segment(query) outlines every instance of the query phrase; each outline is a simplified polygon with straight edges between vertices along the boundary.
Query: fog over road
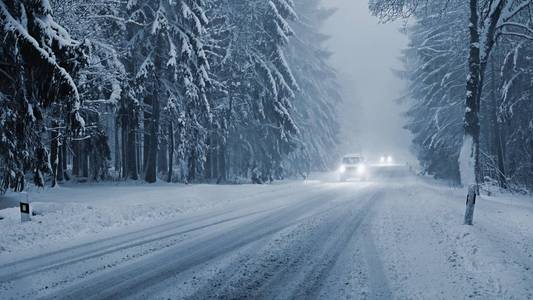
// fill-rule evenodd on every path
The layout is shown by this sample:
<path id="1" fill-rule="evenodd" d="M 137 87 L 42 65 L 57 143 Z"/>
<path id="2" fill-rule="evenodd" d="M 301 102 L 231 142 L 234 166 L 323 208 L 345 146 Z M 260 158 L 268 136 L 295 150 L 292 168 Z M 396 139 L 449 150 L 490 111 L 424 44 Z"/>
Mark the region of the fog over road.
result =
<path id="1" fill-rule="evenodd" d="M 323 0 L 323 6 L 336 9 L 333 16 L 326 21 L 322 31 L 329 36 L 325 46 L 332 52 L 330 61 L 337 71 L 344 94 L 344 102 L 340 104 L 341 142 L 341 149 L 347 153 L 361 152 L 369 158 L 378 159 L 380 155 L 392 154 L 399 160 L 416 164 L 417 161 L 410 150 L 412 136 L 403 128 L 406 123 L 403 113 L 406 109 L 405 103 L 401 104 L 396 100 L 406 94 L 407 82 L 394 74 L 393 70 L 401 70 L 405 67 L 401 61 L 402 53 L 408 46 L 407 36 L 401 33 L 402 22 L 380 24 L 378 18 L 372 16 L 368 8 L 368 1 L 338 0 Z"/>
<path id="2" fill-rule="evenodd" d="M 449 200 L 450 189 L 433 186 L 412 178 L 389 178 L 374 181 L 338 183 L 332 180 L 315 180 L 306 184 L 293 182 L 279 185 L 277 189 L 253 196 L 238 205 L 204 211 L 163 224 L 80 245 L 16 262 L 0 265 L 0 298 L 89 299 L 145 298 L 170 299 L 331 299 L 362 298 L 367 299 L 417 297 L 503 297 L 511 295 L 531 296 L 533 277 L 527 269 L 533 267 L 533 260 L 529 251 L 533 245 L 527 234 L 528 227 L 512 227 L 502 224 L 501 209 L 521 211 L 524 218 L 533 208 L 520 206 L 505 208 L 496 202 L 479 206 L 478 216 L 484 226 L 466 228 L 460 224 L 463 206 L 462 200 Z M 501 261 L 512 256 L 513 262 L 504 266 Z M 502 230 L 509 231 L 502 241 L 500 234 Z"/>

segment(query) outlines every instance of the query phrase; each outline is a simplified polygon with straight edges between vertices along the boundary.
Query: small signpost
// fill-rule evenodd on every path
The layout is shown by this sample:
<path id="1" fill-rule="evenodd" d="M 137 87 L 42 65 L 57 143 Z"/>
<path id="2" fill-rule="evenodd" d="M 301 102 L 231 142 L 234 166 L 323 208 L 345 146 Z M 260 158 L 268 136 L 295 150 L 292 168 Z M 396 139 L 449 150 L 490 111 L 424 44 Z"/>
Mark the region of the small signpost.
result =
<path id="1" fill-rule="evenodd" d="M 475 205 L 476 197 L 476 186 L 472 184 L 469 188 L 466 203 L 466 208 L 464 220 L 464 224 L 467 225 L 473 225 L 473 217 Z"/>
<path id="2" fill-rule="evenodd" d="M 30 202 L 28 196 L 28 194 L 27 193 L 25 199 L 20 200 L 20 206 L 21 218 L 21 222 L 24 222 L 31 221 L 31 217 Z"/>

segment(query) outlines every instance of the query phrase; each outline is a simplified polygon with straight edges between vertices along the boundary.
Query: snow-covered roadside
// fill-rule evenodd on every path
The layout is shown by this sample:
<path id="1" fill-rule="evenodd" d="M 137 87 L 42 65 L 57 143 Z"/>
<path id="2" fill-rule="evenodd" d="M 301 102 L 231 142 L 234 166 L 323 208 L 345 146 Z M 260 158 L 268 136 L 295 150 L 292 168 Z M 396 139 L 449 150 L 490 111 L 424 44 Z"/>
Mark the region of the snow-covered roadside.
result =
<path id="1" fill-rule="evenodd" d="M 71 185 L 43 191 L 29 191 L 29 197 L 32 201 L 33 210 L 37 215 L 32 217 L 32 221 L 21 224 L 19 208 L 15 207 L 0 210 L 0 227 L 2 231 L 0 235 L 0 263 L 42 251 L 53 250 L 76 244 L 155 225 L 205 211 L 220 208 L 230 209 L 253 199 L 270 193 L 274 196 L 279 193 L 285 193 L 289 190 L 307 189 L 317 183 L 290 182 L 281 184 L 263 185 L 180 185 L 160 183 L 155 185 L 139 184 L 123 184 Z M 21 195 L 7 194 L 12 201 L 25 196 Z"/>
<path id="2" fill-rule="evenodd" d="M 89 186 L 74 185 L 30 195 L 39 213 L 30 223 L 21 224 L 18 208 L 0 210 L 0 214 L 8 217 L 0 222 L 1 233 L 0 238 L 0 265 L 50 251 L 82 244 L 70 258 L 71 248 L 52 257 L 51 265 L 64 258 L 75 260 L 94 250 L 85 243 L 112 236 L 119 236 L 95 246 L 99 253 L 86 261 L 72 262 L 56 280 L 44 271 L 34 276 L 53 282 L 80 275 L 74 266 L 86 266 L 97 260 L 101 264 L 90 269 L 100 276 L 101 267 L 135 258 L 141 268 L 151 268 L 151 249 L 175 248 L 170 252 L 157 252 L 167 261 L 177 251 L 187 250 L 187 243 L 205 251 L 193 257 L 212 270 L 211 262 L 202 261 L 214 255 L 211 251 L 224 256 L 235 257 L 233 251 L 242 251 L 238 248 L 217 252 L 221 245 L 241 245 L 244 232 L 250 239 L 250 246 L 261 239 L 265 254 L 256 249 L 247 252 L 251 263 L 246 266 L 257 268 L 256 276 L 267 276 L 279 266 L 269 264 L 272 252 L 279 256 L 278 262 L 294 260 L 294 264 L 278 278 L 298 278 L 293 271 L 307 270 L 307 274 L 315 274 L 309 265 L 332 266 L 318 285 L 324 286 L 322 294 L 324 298 L 337 298 L 330 295 L 381 295 L 391 295 L 401 299 L 462 299 L 471 297 L 481 299 L 533 299 L 533 198 L 509 195 L 483 196 L 477 201 L 473 227 L 462 225 L 465 203 L 465 191 L 414 178 L 390 178 L 372 182 L 354 182 L 340 183 L 326 177 L 313 178 L 307 182 L 282 182 L 271 185 L 171 185 L 160 183 L 155 185 L 107 184 Z M 199 228 L 194 235 L 186 236 L 186 244 L 176 244 L 175 240 L 157 239 L 178 232 L 186 232 L 186 228 Z M 247 283 L 251 273 L 245 268 L 236 273 L 231 265 L 224 276 L 242 275 Z M 137 238 L 153 238 L 150 247 L 136 246 Z M 209 271 L 206 281 L 225 282 Z M 118 245 L 128 247 L 106 255 L 106 251 Z M 48 266 L 38 259 L 29 264 L 41 268 Z M 277 288 L 286 289 L 288 280 L 278 281 Z M 265 231 L 275 233 L 277 228 L 284 229 L 283 234 L 263 235 Z M 123 234 L 140 230 L 134 238 Z M 18 275 L 23 276 L 27 266 L 21 266 Z M 282 227 L 296 221 L 297 226 Z M 205 224 L 216 224 L 212 227 L 203 228 Z M 221 220 L 229 221 L 219 226 Z M 151 227 L 164 223 L 163 227 Z"/>
<path id="3" fill-rule="evenodd" d="M 533 204 L 530 197 L 507 195 L 500 195 L 492 197 L 483 196 L 477 201 L 473 227 L 462 225 L 465 203 L 465 190 L 457 189 L 417 182 L 398 185 L 395 190 L 389 191 L 374 217 L 372 230 L 387 272 L 387 276 L 399 298 L 431 299 L 459 299 L 468 298 L 491 299 L 533 299 L 533 293 Z"/>

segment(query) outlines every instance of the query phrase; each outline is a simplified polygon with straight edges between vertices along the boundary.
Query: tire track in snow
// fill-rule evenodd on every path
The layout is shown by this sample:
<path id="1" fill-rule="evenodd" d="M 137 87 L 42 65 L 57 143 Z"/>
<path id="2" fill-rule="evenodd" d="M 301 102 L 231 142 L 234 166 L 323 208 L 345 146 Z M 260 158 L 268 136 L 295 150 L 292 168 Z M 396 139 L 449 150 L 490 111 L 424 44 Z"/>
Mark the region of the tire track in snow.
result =
<path id="1" fill-rule="evenodd" d="M 393 294 L 388 282 L 383 263 L 381 259 L 373 237 L 371 231 L 370 218 L 375 216 L 375 206 L 370 209 L 370 217 L 366 219 L 366 224 L 364 225 L 365 231 L 360 242 L 363 246 L 363 251 L 367 264 L 370 292 L 369 299 L 393 299 Z"/>
<path id="2" fill-rule="evenodd" d="M 380 190 L 370 197 L 370 198 L 355 214 L 351 214 L 352 217 L 350 221 L 345 223 L 342 232 L 326 249 L 325 255 L 322 259 L 323 263 L 318 263 L 314 267 L 306 276 L 303 281 L 294 291 L 290 298 L 293 299 L 315 299 L 324 297 L 329 299 L 330 295 L 320 295 L 320 292 L 326 279 L 339 261 L 339 257 L 343 254 L 349 243 L 354 242 L 362 246 L 364 258 L 367 263 L 368 274 L 366 274 L 370 288 L 370 299 L 392 299 L 392 293 L 389 287 L 382 263 L 371 236 L 370 228 L 367 223 L 372 219 L 376 205 L 383 201 L 384 190 Z"/>
<path id="3" fill-rule="evenodd" d="M 140 246 L 187 233 L 203 229 L 247 217 L 277 209 L 286 205 L 282 205 L 260 210 L 255 210 L 249 213 L 235 216 L 235 210 L 226 210 L 220 213 L 213 214 L 211 213 L 204 214 L 191 218 L 168 222 L 148 228 L 79 245 L 5 264 L 0 266 L 0 284 L 13 281 L 40 273 L 56 269 L 63 268 L 81 261 L 91 259 L 130 248 Z M 298 194 L 300 192 L 292 192 L 283 196 L 285 197 Z M 284 188 L 281 192 L 285 192 Z"/>
<path id="4" fill-rule="evenodd" d="M 326 211 L 320 215 L 326 219 L 316 224 L 302 236 L 297 234 L 300 228 L 294 228 L 287 234 L 290 240 L 288 245 L 274 252 L 268 250 L 272 245 L 267 245 L 266 250 L 253 254 L 238 267 L 221 271 L 195 294 L 188 299 L 271 299 L 275 298 L 302 299 L 309 299 L 318 298 L 323 285 L 331 274 L 332 269 L 339 263 L 339 258 L 346 253 L 347 246 L 360 236 L 355 235 L 361 231 L 361 226 L 369 216 L 369 212 L 382 197 L 382 191 L 377 191 L 367 197 L 362 205 L 354 205 L 353 196 L 343 197 L 349 200 Z M 391 295 L 379 258 L 375 252 L 370 254 L 371 267 L 382 271 L 370 273 L 373 288 L 380 289 L 373 294 L 384 296 Z M 307 217 L 301 223 L 309 221 Z M 295 231 L 295 240 L 291 240 Z"/>
<path id="5" fill-rule="evenodd" d="M 177 236 L 230 222 L 260 214 L 269 210 L 262 210 L 239 216 L 226 218 L 221 220 L 185 229 L 179 229 L 195 223 L 195 222 L 180 224 L 173 223 L 167 224 L 162 228 L 158 227 L 145 231 L 136 232 L 131 240 L 127 238 L 125 242 L 115 240 L 110 245 L 93 248 L 85 249 L 79 254 L 70 254 L 66 256 L 59 255 L 82 248 L 69 249 L 63 250 L 59 253 L 38 257 L 39 263 L 32 265 L 36 259 L 30 259 L 29 261 L 17 262 L 0 267 L 0 283 L 10 282 L 44 272 L 65 267 L 83 261 L 92 259 L 131 248 L 136 247 Z M 47 258 L 51 258 L 51 262 L 45 262 Z M 154 233 L 157 237 L 145 238 L 148 236 L 153 236 Z M 161 229 L 165 234 L 161 235 Z M 20 266 L 23 262 L 25 266 Z"/>
<path id="6" fill-rule="evenodd" d="M 125 266 L 80 283 L 68 288 L 48 295 L 44 299 L 60 298 L 69 299 L 79 299 L 80 297 L 92 299 L 100 299 L 121 298 L 134 295 L 181 272 L 266 237 L 297 223 L 299 217 L 311 211 L 318 209 L 323 202 L 323 195 L 315 195 L 310 199 L 306 199 L 274 212 L 269 216 L 241 224 L 237 224 L 231 229 L 223 234 L 208 237 L 205 241 L 193 241 L 187 245 L 182 245 L 177 249 L 170 249 L 145 260 Z"/>
<path id="7" fill-rule="evenodd" d="M 332 226 L 319 226 L 317 232 L 313 232 L 315 236 L 308 237 L 302 242 L 303 246 L 291 240 L 289 243 L 288 248 L 281 252 L 277 251 L 272 252 L 272 240 L 266 244 L 260 252 L 251 254 L 246 261 L 236 269 L 232 268 L 224 270 L 193 295 L 188 298 L 193 299 L 205 299 L 212 298 L 235 299 L 251 299 L 264 298 L 270 289 L 274 287 L 280 288 L 279 280 L 281 283 L 289 281 L 284 277 L 291 274 L 290 270 L 299 268 L 301 263 L 309 259 L 317 251 L 314 248 L 321 243 L 319 239 L 332 234 L 336 227 Z M 346 207 L 352 204 L 348 202 L 344 201 L 301 219 L 298 223 L 289 229 L 288 235 L 292 237 L 294 232 L 298 230 L 298 226 L 309 221 L 323 217 L 335 212 L 337 216 L 339 211 L 346 211 Z M 335 224 L 339 225 L 339 219 L 334 219 Z M 346 195 L 341 195 L 341 199 L 350 197 Z M 301 238 L 300 236 L 294 236 L 295 240 Z M 278 240 L 274 236 L 273 240 Z M 296 252 L 293 246 L 296 246 Z"/>

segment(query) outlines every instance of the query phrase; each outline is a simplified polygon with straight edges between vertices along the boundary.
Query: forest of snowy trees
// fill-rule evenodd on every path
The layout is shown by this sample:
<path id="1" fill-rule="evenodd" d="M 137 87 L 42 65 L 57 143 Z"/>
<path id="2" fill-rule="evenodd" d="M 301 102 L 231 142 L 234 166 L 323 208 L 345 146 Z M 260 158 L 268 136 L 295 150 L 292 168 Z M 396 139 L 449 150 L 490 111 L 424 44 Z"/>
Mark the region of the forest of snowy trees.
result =
<path id="1" fill-rule="evenodd" d="M 409 88 L 406 100 L 409 106 L 407 127 L 414 135 L 414 150 L 425 172 L 436 177 L 466 184 L 474 180 L 465 178 L 466 171 L 460 168 L 475 168 L 475 182 L 493 184 L 506 188 L 533 190 L 533 1 L 529 0 L 422 0 L 393 1 L 389 0 L 370 0 L 370 9 L 383 20 L 408 19 L 406 31 L 410 43 L 404 54 L 405 69 L 399 72 L 400 76 L 408 80 Z M 476 159 L 468 166 L 461 166 L 460 154 L 465 154 L 465 145 L 467 155 Z M 468 143 L 468 138 L 473 138 L 473 142 Z"/>
<path id="2" fill-rule="evenodd" d="M 305 176 L 309 171 L 324 170 L 336 163 L 339 126 L 336 113 L 342 94 L 334 71 L 328 63 L 329 53 L 324 45 L 327 37 L 320 32 L 321 26 L 332 14 L 319 0 L 160 0 L 0 0 L 0 192 L 23 190 L 29 180 L 38 186 L 54 186 L 63 181 L 131 180 L 181 182 L 267 182 L 289 176 Z M 383 21 L 407 20 L 405 32 L 410 42 L 403 55 L 404 69 L 397 74 L 408 81 L 406 128 L 414 135 L 413 148 L 425 173 L 457 183 L 489 183 L 512 189 L 533 189 L 533 0 L 369 0 L 370 10 Z"/>
<path id="3" fill-rule="evenodd" d="M 0 183 L 0 191 L 22 191 L 29 180 L 38 186 L 51 185 L 67 180 L 88 181 L 130 179 L 134 180 L 180 182 L 212 181 L 216 182 L 249 181 L 261 183 L 292 175 L 304 175 L 313 170 L 322 170 L 331 165 L 337 141 L 336 105 L 341 99 L 334 70 L 327 63 L 328 53 L 322 43 L 328 38 L 319 32 L 321 23 L 332 14 L 321 7 L 318 0 L 185 0 L 165 1 L 143 0 L 114 1 L 104 0 L 0 0 Z"/>

